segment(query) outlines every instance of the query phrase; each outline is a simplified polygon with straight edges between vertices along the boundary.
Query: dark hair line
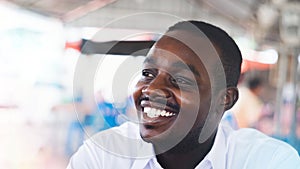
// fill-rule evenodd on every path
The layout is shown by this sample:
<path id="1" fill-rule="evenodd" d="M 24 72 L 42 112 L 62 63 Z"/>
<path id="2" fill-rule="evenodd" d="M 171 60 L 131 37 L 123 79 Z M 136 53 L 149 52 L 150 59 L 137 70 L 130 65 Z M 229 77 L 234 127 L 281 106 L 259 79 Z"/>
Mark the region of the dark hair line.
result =
<path id="1" fill-rule="evenodd" d="M 170 27 L 166 32 L 170 32 L 176 30 L 183 30 L 191 32 L 196 34 L 200 36 L 203 36 L 203 34 L 211 41 L 213 45 L 219 49 L 220 60 L 221 60 L 223 68 L 225 73 L 226 79 L 226 86 L 229 87 L 233 87 L 237 86 L 237 85 L 240 75 L 242 59 L 241 53 L 237 45 L 233 39 L 222 29 L 218 27 L 205 22 L 192 20 L 188 20 L 190 21 L 183 21 L 176 24 Z"/>

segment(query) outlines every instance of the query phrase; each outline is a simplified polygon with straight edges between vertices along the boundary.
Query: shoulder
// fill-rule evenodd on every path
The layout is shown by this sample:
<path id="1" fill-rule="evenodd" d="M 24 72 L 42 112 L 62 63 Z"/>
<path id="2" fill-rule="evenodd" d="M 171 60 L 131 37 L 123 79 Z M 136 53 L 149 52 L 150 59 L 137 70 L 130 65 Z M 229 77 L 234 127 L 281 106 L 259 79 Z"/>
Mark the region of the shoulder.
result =
<path id="1" fill-rule="evenodd" d="M 294 150 L 291 146 L 286 143 L 279 140 L 266 135 L 259 131 L 255 129 L 249 128 L 241 128 L 243 129 L 234 130 L 229 136 L 229 140 L 234 142 L 236 144 L 246 144 L 250 147 L 259 147 L 263 146 L 267 149 L 269 148 L 284 147 L 288 149 Z"/>
<path id="2" fill-rule="evenodd" d="M 99 168 L 129 168 L 137 158 L 141 157 L 150 156 L 152 147 L 146 143 L 140 138 L 139 133 L 138 127 L 136 124 L 127 122 L 121 125 L 122 126 L 112 128 L 98 133 L 87 140 L 84 143 L 79 149 L 72 157 L 69 163 L 69 169 Z"/>
<path id="3" fill-rule="evenodd" d="M 92 136 L 90 140 L 92 139 L 94 140 L 103 139 L 103 137 L 121 135 L 126 137 L 135 138 L 139 138 L 139 129 L 137 124 L 130 122 L 126 122 L 121 125 L 117 127 L 115 127 L 99 132 L 96 134 Z"/>
<path id="4" fill-rule="evenodd" d="M 86 145 L 92 147 L 96 147 L 93 149 L 97 149 L 97 150 L 105 153 L 111 155 L 118 157 L 135 157 L 137 149 L 136 146 L 139 145 L 142 147 L 148 144 L 141 139 L 141 138 L 139 134 L 139 130 L 138 125 L 130 122 L 127 122 L 118 127 L 114 127 L 112 128 L 98 133 L 93 136 L 85 142 Z"/>
<path id="5" fill-rule="evenodd" d="M 240 163 L 244 165 L 249 165 L 254 167 L 256 165 L 260 167 L 264 164 L 266 168 L 296 168 L 294 167 L 300 168 L 300 159 L 298 154 L 296 150 L 286 143 L 276 139 L 270 137 L 254 129 L 246 128 L 233 131 L 228 135 L 227 144 L 228 153 L 233 157 L 235 156 L 239 157 L 239 162 L 232 161 L 233 164 Z"/>

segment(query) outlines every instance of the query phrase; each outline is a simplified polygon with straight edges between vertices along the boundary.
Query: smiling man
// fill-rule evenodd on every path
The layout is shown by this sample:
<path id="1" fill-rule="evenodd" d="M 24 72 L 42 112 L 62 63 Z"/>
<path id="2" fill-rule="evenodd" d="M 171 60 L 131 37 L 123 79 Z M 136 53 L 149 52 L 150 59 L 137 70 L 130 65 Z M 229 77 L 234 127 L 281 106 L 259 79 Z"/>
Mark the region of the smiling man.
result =
<path id="1" fill-rule="evenodd" d="M 238 99 L 238 91 L 236 87 L 239 78 L 242 59 L 238 47 L 229 35 L 221 29 L 207 23 L 195 21 L 183 21 L 172 26 L 152 48 L 145 59 L 141 73 L 141 79 L 137 82 L 133 96 L 139 120 L 138 124 L 130 122 L 118 127 L 99 133 L 88 140 L 84 144 L 72 158 L 67 168 L 88 168 L 134 168 L 138 169 L 149 168 L 183 169 L 185 168 L 212 169 L 271 168 L 300 168 L 300 162 L 297 152 L 287 144 L 266 136 L 252 129 L 234 130 L 220 122 L 224 112 L 232 107 Z"/>

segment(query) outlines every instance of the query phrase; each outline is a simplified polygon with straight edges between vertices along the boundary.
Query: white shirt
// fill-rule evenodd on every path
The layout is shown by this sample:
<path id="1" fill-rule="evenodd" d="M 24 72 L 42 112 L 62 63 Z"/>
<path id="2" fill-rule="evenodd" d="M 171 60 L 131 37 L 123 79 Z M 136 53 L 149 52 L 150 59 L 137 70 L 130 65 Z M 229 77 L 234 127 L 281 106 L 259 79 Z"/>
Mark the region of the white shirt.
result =
<path id="1" fill-rule="evenodd" d="M 233 130 L 228 125 L 220 124 L 215 140 L 214 144 L 211 150 L 201 162 L 197 165 L 196 169 L 300 169 L 300 159 L 297 152 L 292 147 L 285 143 L 267 136 L 253 129 L 245 129 Z M 87 140 L 71 158 L 67 169 L 145 169 L 158 169 L 162 168 L 157 161 L 155 154 L 153 150 L 152 144 L 144 142 L 139 135 L 138 125 L 128 122 L 118 127 L 116 127 L 99 133 Z"/>

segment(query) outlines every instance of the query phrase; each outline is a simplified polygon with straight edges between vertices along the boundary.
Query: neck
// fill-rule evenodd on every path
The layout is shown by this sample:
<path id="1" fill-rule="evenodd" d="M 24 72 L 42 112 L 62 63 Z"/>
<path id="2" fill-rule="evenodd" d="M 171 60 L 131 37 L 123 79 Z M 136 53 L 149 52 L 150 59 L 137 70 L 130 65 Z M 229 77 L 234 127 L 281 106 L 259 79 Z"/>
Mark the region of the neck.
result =
<path id="1" fill-rule="evenodd" d="M 176 169 L 191 169 L 196 167 L 204 158 L 209 152 L 211 149 L 213 145 L 215 138 L 217 130 L 215 130 L 215 131 L 208 140 L 203 143 L 198 143 L 198 137 L 197 140 L 192 141 L 187 139 L 185 139 L 178 144 L 173 148 L 156 156 L 158 161 L 163 168 Z M 159 146 L 154 146 L 155 152 L 160 152 L 159 150 Z"/>

